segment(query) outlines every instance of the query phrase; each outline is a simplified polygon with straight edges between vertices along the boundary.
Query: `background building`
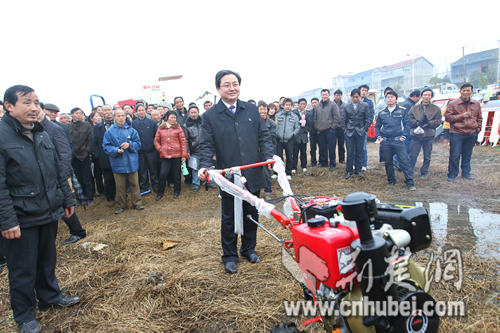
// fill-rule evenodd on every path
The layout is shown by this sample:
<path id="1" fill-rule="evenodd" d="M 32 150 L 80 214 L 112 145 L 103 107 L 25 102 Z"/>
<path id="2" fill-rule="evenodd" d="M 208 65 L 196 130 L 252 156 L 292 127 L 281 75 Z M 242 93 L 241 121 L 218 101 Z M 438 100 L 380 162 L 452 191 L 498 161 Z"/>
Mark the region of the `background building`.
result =
<path id="1" fill-rule="evenodd" d="M 434 65 L 428 61 L 425 57 L 420 56 L 415 58 L 382 67 L 378 67 L 373 69 L 357 73 L 351 76 L 347 75 L 339 75 L 332 80 L 334 88 L 343 90 L 346 96 L 351 90 L 365 84 L 369 86 L 371 91 L 373 89 L 381 91 L 386 87 L 390 86 L 399 92 L 407 96 L 413 89 L 421 88 L 428 84 L 429 80 L 433 75 L 434 69 Z M 344 89 L 340 88 L 342 85 Z"/>
<path id="2" fill-rule="evenodd" d="M 451 82 L 459 85 L 465 82 L 471 82 L 475 86 L 479 84 L 479 78 L 483 75 L 488 82 L 486 84 L 497 82 L 498 58 L 498 48 L 493 49 L 466 55 L 451 64 Z M 465 65 L 465 71 L 466 75 L 464 81 L 464 63 Z M 482 86 L 485 84 L 480 84 Z"/>

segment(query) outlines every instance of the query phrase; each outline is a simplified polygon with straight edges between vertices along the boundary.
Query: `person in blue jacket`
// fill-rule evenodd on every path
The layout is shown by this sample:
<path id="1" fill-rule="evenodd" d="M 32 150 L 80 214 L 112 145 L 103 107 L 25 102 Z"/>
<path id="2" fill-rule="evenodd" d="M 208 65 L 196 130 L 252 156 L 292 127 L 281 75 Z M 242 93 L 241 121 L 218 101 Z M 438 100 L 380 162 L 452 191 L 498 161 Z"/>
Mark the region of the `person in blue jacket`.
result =
<path id="1" fill-rule="evenodd" d="M 105 132 L 103 140 L 103 147 L 104 151 L 110 158 L 110 163 L 114 175 L 116 186 L 116 201 L 117 209 L 114 214 L 120 214 L 127 208 L 126 189 L 126 184 L 127 178 L 129 183 L 133 206 L 138 210 L 144 209 L 140 192 L 138 177 L 139 162 L 138 153 L 141 147 L 141 142 L 137 131 L 131 127 L 130 120 L 125 116 L 125 112 L 121 109 L 117 109 L 113 112 L 115 122 L 113 126 Z"/>

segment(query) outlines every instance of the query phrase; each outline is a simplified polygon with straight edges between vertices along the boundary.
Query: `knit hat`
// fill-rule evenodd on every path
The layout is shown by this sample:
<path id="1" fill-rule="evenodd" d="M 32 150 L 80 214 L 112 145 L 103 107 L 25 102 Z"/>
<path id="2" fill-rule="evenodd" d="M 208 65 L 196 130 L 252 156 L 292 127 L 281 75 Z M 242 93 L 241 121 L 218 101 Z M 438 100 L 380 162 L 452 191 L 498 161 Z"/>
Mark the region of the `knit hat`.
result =
<path id="1" fill-rule="evenodd" d="M 396 97 L 396 101 L 398 98 L 398 94 L 393 90 L 391 90 L 387 92 L 386 95 L 386 97 L 389 93 L 390 94 Z"/>

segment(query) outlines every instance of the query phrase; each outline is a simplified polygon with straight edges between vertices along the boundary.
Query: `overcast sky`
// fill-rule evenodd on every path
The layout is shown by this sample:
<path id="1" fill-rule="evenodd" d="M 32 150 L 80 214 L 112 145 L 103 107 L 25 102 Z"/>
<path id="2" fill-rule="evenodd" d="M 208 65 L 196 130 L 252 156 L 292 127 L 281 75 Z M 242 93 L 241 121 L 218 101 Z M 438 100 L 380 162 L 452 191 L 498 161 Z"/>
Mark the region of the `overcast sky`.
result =
<path id="1" fill-rule="evenodd" d="M 242 75 L 241 99 L 275 100 L 282 96 L 295 96 L 307 90 L 331 84 L 331 78 L 337 75 L 357 72 L 405 60 L 418 55 L 424 56 L 436 66 L 436 71 L 445 72 L 447 64 L 460 59 L 463 45 L 468 53 L 499 47 L 498 1 L 451 2 L 447 1 L 230 1 L 39 1 L 2 1 L 0 25 L 2 47 L 0 85 L 1 97 L 6 89 L 15 84 L 25 84 L 35 89 L 41 100 L 54 103 L 66 112 L 76 106 L 90 111 L 89 94 L 103 95 L 108 103 L 138 97 L 143 79 L 153 82 L 160 76 L 183 75 L 183 79 L 162 83 L 167 99 L 182 94 L 186 102 L 193 101 L 205 91 L 216 93 L 214 78 L 217 71 L 223 69 L 238 71 Z"/>

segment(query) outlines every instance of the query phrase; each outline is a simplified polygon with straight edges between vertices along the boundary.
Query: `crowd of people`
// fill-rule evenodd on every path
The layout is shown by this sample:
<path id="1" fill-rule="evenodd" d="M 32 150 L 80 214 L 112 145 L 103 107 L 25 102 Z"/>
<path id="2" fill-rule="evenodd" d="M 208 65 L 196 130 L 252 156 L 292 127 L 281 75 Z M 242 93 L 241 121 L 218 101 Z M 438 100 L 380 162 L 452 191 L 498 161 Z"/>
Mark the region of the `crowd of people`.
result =
<path id="1" fill-rule="evenodd" d="M 413 172 L 419 155 L 423 149 L 423 162 L 419 177 L 427 179 L 436 129 L 441 123 L 441 109 L 431 103 L 433 93 L 432 89 L 414 90 L 403 103 L 398 103 L 398 94 L 390 86 L 384 90 L 384 99 L 376 107 L 367 96 L 369 87 L 364 85 L 352 90 L 348 103 L 342 101 L 343 91 L 336 90 L 332 100 L 329 89 L 321 90 L 321 99 L 315 98 L 309 101 L 312 108 L 307 110 L 308 101 L 302 97 L 295 103 L 285 96 L 272 103 L 238 100 L 241 78 L 237 72 L 221 71 L 216 75 L 216 87 L 222 98 L 215 106 L 209 101 L 204 103 L 205 113 L 201 116 L 197 104 L 191 103 L 185 109 L 183 97 L 176 97 L 173 105 L 149 105 L 141 100 L 134 105 L 104 105 L 95 107 L 88 117 L 81 108 L 75 107 L 65 114 L 53 103 L 41 103 L 33 89 L 25 86 L 13 86 L 5 92 L 0 124 L 0 232 L 0 270 L 7 258 L 12 308 L 21 332 L 38 332 L 41 328 L 35 317 L 36 299 L 40 310 L 52 307 L 69 307 L 81 301 L 78 297 L 63 297 L 54 274 L 56 260 L 55 241 L 58 219 L 63 219 L 72 234 L 63 244 L 71 244 L 87 236 L 74 210 L 75 206 L 94 206 L 94 197 L 100 197 L 120 215 L 127 207 L 127 192 L 135 209 L 143 210 L 142 196 L 156 191 L 156 201 L 161 200 L 167 187 L 173 187 L 173 198 L 178 198 L 182 188 L 182 173 L 185 186 L 197 192 L 203 184 L 216 188 L 206 177 L 206 168 L 224 168 L 272 159 L 275 154 L 284 159 L 287 178 L 291 180 L 293 174 L 318 166 L 334 172 L 338 162 L 346 166 L 345 179 L 356 176 L 363 178 L 367 167 L 367 132 L 374 119 L 377 139 L 380 144 L 380 161 L 385 164 L 388 186 L 396 185 L 395 168 L 404 173 L 406 187 L 415 191 Z M 449 104 L 444 115 L 450 147 L 448 181 L 454 181 L 461 171 L 462 178 L 473 180 L 470 163 L 472 152 L 482 123 L 480 103 L 470 98 L 474 87 L 465 83 L 460 90 L 461 97 Z M 261 262 L 255 251 L 257 225 L 241 217 L 249 215 L 258 220 L 257 211 L 247 203 L 239 202 L 221 190 L 223 262 L 228 273 L 237 273 L 237 234 L 241 233 L 242 243 L 240 253 L 252 263 Z M 263 187 L 266 199 L 271 199 L 273 172 L 268 168 L 245 170 L 241 176 L 246 179 L 245 187 L 257 197 Z M 72 179 L 74 192 L 81 191 L 75 202 L 68 180 Z M 242 216 L 235 216 L 235 204 L 243 205 Z M 307 164 L 307 147 L 309 143 L 311 163 Z M 239 222 L 245 232 L 235 232 Z M 243 184 L 233 176 L 232 181 Z"/>

